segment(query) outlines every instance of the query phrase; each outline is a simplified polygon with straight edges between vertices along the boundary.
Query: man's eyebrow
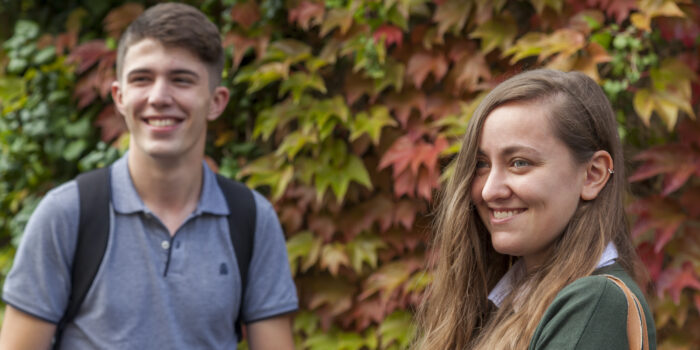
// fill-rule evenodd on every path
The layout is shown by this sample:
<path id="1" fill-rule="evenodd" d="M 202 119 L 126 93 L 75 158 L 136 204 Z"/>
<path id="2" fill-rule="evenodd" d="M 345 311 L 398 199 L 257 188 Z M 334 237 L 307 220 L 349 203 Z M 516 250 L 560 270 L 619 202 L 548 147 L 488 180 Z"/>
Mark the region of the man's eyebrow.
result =
<path id="1" fill-rule="evenodd" d="M 188 75 L 192 76 L 196 78 L 199 78 L 199 74 L 198 74 L 194 71 L 187 69 L 182 68 L 184 69 L 174 69 L 170 71 L 168 71 L 168 75 Z M 143 68 L 137 68 L 132 70 L 127 73 L 127 77 L 135 74 L 148 74 L 153 73 L 153 69 Z"/>
<path id="2" fill-rule="evenodd" d="M 194 77 L 199 78 L 199 74 L 198 74 L 194 71 L 187 69 L 175 69 L 168 72 L 169 75 L 190 75 Z"/>

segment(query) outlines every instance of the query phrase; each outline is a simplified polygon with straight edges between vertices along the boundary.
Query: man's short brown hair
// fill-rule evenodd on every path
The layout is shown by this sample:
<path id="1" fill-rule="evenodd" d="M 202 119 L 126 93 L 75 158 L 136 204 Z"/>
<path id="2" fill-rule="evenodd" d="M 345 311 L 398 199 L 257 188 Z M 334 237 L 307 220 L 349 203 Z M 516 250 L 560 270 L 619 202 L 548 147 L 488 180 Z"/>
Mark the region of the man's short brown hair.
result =
<path id="1" fill-rule="evenodd" d="M 220 84 L 224 61 L 224 54 L 219 30 L 201 11 L 189 5 L 178 3 L 162 3 L 148 9 L 128 26 L 119 43 L 117 55 L 117 77 L 121 79 L 126 52 L 130 46 L 146 38 L 154 39 L 167 47 L 177 47 L 186 49 L 196 55 L 208 68 L 210 87 L 214 88 Z"/>

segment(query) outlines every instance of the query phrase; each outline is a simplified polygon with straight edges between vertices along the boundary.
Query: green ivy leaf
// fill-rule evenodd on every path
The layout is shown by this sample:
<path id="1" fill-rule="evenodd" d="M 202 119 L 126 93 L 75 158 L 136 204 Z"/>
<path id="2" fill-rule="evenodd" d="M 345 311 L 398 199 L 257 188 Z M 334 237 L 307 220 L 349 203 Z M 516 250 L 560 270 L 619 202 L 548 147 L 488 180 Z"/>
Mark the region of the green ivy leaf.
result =
<path id="1" fill-rule="evenodd" d="M 375 106 L 371 108 L 370 113 L 362 112 L 356 116 L 351 126 L 350 142 L 355 140 L 364 134 L 367 134 L 375 145 L 379 144 L 382 129 L 387 126 L 397 126 L 398 124 L 391 116 L 387 107 L 383 106 Z"/>
<path id="2" fill-rule="evenodd" d="M 376 269 L 378 264 L 378 250 L 386 247 L 386 245 L 378 236 L 372 235 L 359 235 L 352 241 L 347 244 L 347 249 L 350 255 L 350 258 L 353 269 L 359 274 L 361 274 L 363 265 L 366 262 L 372 269 Z"/>
<path id="3" fill-rule="evenodd" d="M 300 260 L 302 262 L 301 267 L 301 272 L 305 272 L 316 263 L 320 255 L 322 245 L 322 241 L 319 237 L 314 237 L 310 231 L 303 231 L 303 232 L 296 234 L 287 241 L 287 247 L 288 257 L 291 267 L 292 273 L 296 274 Z"/>
<path id="4" fill-rule="evenodd" d="M 296 104 L 298 104 L 304 91 L 311 89 L 318 92 L 325 93 L 327 92 L 325 84 L 322 78 L 316 74 L 309 74 L 301 72 L 294 73 L 287 79 L 282 82 L 279 92 L 280 97 L 291 91 L 292 97 L 292 101 Z"/>
<path id="5" fill-rule="evenodd" d="M 381 349 L 387 349 L 390 345 L 395 344 L 400 348 L 406 348 L 410 343 L 413 338 L 415 331 L 415 326 L 412 320 L 411 314 L 405 311 L 400 310 L 392 313 L 383 321 L 379 327 L 378 332 L 381 338 Z"/>

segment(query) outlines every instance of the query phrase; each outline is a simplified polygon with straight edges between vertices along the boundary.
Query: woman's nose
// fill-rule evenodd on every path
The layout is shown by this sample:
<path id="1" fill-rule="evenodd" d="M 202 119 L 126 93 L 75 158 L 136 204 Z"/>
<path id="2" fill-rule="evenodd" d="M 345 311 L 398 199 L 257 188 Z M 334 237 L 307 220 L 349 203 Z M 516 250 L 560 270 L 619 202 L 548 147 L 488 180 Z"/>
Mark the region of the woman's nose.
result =
<path id="1" fill-rule="evenodd" d="M 487 202 L 494 201 L 507 198 L 511 195 L 511 190 L 508 184 L 507 180 L 507 176 L 504 172 L 497 169 L 491 169 L 484 183 L 481 193 L 483 200 Z"/>

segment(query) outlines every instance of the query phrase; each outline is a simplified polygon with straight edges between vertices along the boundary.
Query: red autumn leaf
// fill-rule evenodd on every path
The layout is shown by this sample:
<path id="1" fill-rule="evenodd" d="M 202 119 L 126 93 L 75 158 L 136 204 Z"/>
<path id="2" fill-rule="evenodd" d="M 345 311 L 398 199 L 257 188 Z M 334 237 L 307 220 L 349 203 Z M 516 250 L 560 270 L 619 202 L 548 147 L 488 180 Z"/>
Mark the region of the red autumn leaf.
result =
<path id="1" fill-rule="evenodd" d="M 236 31 L 231 31 L 225 34 L 222 44 L 225 47 L 233 47 L 233 62 L 232 66 L 234 69 L 238 67 L 245 56 L 249 49 L 253 48 L 257 58 L 263 57 L 269 42 L 269 36 L 262 36 L 254 38 L 250 38 Z"/>
<path id="2" fill-rule="evenodd" d="M 251 0 L 244 2 L 240 2 L 233 6 L 230 13 L 231 18 L 234 23 L 238 23 L 242 27 L 247 30 L 256 22 L 260 19 L 260 13 L 259 8 L 255 1 Z"/>
<path id="3" fill-rule="evenodd" d="M 404 199 L 396 203 L 394 214 L 394 224 L 403 226 L 407 230 L 411 230 L 415 219 L 417 215 L 423 213 L 425 210 L 425 206 L 423 202 L 412 200 Z"/>
<path id="4" fill-rule="evenodd" d="M 63 55 L 65 51 L 72 51 L 77 44 L 78 40 L 78 34 L 74 32 L 63 33 L 58 35 L 55 40 L 54 44 L 56 48 L 56 55 Z"/>
<path id="5" fill-rule="evenodd" d="M 296 232 L 300 230 L 302 226 L 304 217 L 304 212 L 295 205 L 283 205 L 278 211 L 279 215 L 279 219 L 285 230 L 288 234 Z"/>
<path id="6" fill-rule="evenodd" d="M 696 219 L 700 219 L 700 186 L 695 186 L 684 191 L 680 198 L 680 202 L 683 208 L 688 212 L 689 216 Z"/>
<path id="7" fill-rule="evenodd" d="M 387 151 L 383 155 L 377 168 L 381 170 L 391 165 L 393 168 L 393 172 L 394 178 L 397 178 L 399 174 L 403 172 L 411 163 L 414 154 L 415 142 L 407 135 L 397 139 Z"/>
<path id="8" fill-rule="evenodd" d="M 458 114 L 461 110 L 461 100 L 446 94 L 440 93 L 435 93 L 427 97 L 426 113 L 423 118 L 430 116 L 435 120 L 438 120 L 446 116 Z"/>
<path id="9" fill-rule="evenodd" d="M 385 98 L 384 103 L 390 110 L 392 110 L 396 118 L 400 123 L 403 128 L 407 127 L 410 116 L 413 109 L 417 110 L 422 116 L 427 115 L 427 101 L 424 93 L 411 89 L 404 89 L 400 92 L 392 92 Z"/>
<path id="10" fill-rule="evenodd" d="M 479 84 L 480 80 L 487 81 L 492 78 L 489 66 L 486 61 L 484 55 L 478 52 L 474 52 L 461 58 L 455 65 L 450 72 L 448 79 L 456 89 L 451 90 L 455 95 L 459 95 L 459 92 L 471 92 L 479 89 Z"/>
<path id="11" fill-rule="evenodd" d="M 660 275 L 663 268 L 663 264 L 664 256 L 663 252 L 655 252 L 652 244 L 648 242 L 644 242 L 638 246 L 637 251 L 639 255 L 646 267 L 649 273 L 651 280 L 656 281 Z"/>
<path id="12" fill-rule="evenodd" d="M 143 5 L 136 3 L 127 3 L 110 11 L 103 20 L 104 28 L 110 37 L 114 38 L 118 38 L 124 29 L 144 11 Z"/>
<path id="13" fill-rule="evenodd" d="M 77 106 L 80 110 L 91 104 L 98 96 L 98 88 L 100 79 L 98 70 L 93 70 L 85 76 L 84 76 L 77 81 L 73 93 L 74 98 L 77 99 Z"/>
<path id="14" fill-rule="evenodd" d="M 77 74 L 82 74 L 99 61 L 104 56 L 112 51 L 105 44 L 104 40 L 92 40 L 78 46 L 73 50 L 69 56 L 69 62 L 77 62 L 79 66 L 75 69 Z"/>
<path id="15" fill-rule="evenodd" d="M 334 220 L 330 217 L 326 215 L 310 215 L 308 219 L 308 223 L 309 229 L 324 239 L 324 242 L 330 242 L 335 232 L 336 228 Z"/>
<path id="16" fill-rule="evenodd" d="M 700 33 L 700 26 L 698 26 L 697 22 L 689 18 L 667 17 L 660 17 L 655 20 L 655 24 L 659 29 L 663 38 L 668 41 L 677 40 L 681 41 L 686 47 L 690 48 L 695 45 L 695 39 Z M 694 7 L 693 10 L 697 10 Z"/>
<path id="17" fill-rule="evenodd" d="M 374 86 L 371 80 L 364 78 L 358 74 L 351 74 L 351 73 L 346 76 L 344 84 L 344 90 L 346 99 L 348 106 L 353 104 L 365 95 L 373 96 Z"/>
<path id="18" fill-rule="evenodd" d="M 400 28 L 390 25 L 385 24 L 378 27 L 373 34 L 374 42 L 379 42 L 384 37 L 384 43 L 387 48 L 394 44 L 395 44 L 399 47 L 402 45 L 403 33 Z"/>
<path id="19" fill-rule="evenodd" d="M 689 119 L 684 119 L 678 126 L 678 131 L 680 142 L 684 145 L 688 147 L 695 147 L 700 149 L 700 123 L 696 122 Z M 700 174 L 697 175 L 700 176 Z"/>
<path id="20" fill-rule="evenodd" d="M 415 251 L 419 244 L 425 242 L 427 236 L 424 231 L 414 230 L 409 230 L 409 231 L 398 229 L 394 229 L 382 234 L 382 239 L 392 247 L 396 254 L 404 254 L 407 252 Z"/>
<path id="21" fill-rule="evenodd" d="M 700 228 L 689 225 L 688 224 L 681 233 L 679 238 L 675 239 L 673 243 L 673 259 L 676 261 L 693 261 L 700 268 Z"/>
<path id="22" fill-rule="evenodd" d="M 390 199 L 383 195 L 378 195 L 362 203 L 351 208 L 344 210 L 343 215 L 338 220 L 338 227 L 343 233 L 346 240 L 349 241 L 362 232 L 371 229 L 373 224 L 378 223 L 380 231 L 385 231 L 390 227 L 392 222 L 393 204 Z"/>
<path id="23" fill-rule="evenodd" d="M 307 31 L 311 28 L 312 25 L 319 25 L 322 23 L 325 12 L 325 6 L 321 3 L 309 1 L 303 1 L 296 7 L 289 10 L 288 18 L 288 22 L 292 23 L 296 22 L 298 26 Z"/>
<path id="24" fill-rule="evenodd" d="M 630 12 L 638 9 L 638 0 L 586 0 L 586 3 L 591 7 L 596 7 L 601 9 L 605 11 L 608 16 L 614 17 L 617 23 L 620 24 L 629 17 Z"/>
<path id="25" fill-rule="evenodd" d="M 414 149 L 413 153 L 413 157 L 411 161 L 411 171 L 415 174 L 417 174 L 420 166 L 424 165 L 429 172 L 437 171 L 436 167 L 439 155 L 448 145 L 447 140 L 440 135 L 433 144 L 422 142 L 418 143 Z"/>
<path id="26" fill-rule="evenodd" d="M 432 197 L 433 189 L 439 189 L 439 172 L 435 171 L 432 171 L 422 168 L 420 172 L 418 177 L 417 188 L 417 194 L 425 199 L 429 202 L 432 202 Z"/>
<path id="27" fill-rule="evenodd" d="M 668 144 L 651 148 L 638 154 L 634 159 L 638 161 L 645 161 L 628 179 L 632 182 L 643 180 L 661 174 L 665 174 L 664 188 L 662 194 L 666 196 L 681 187 L 694 172 L 700 174 L 700 153 L 687 146 L 680 144 Z"/>
<path id="28" fill-rule="evenodd" d="M 448 68 L 448 64 L 446 58 L 443 53 L 435 52 L 420 51 L 413 54 L 409 60 L 406 72 L 407 78 L 412 80 L 414 86 L 420 89 L 427 76 L 432 73 L 437 83 L 446 75 Z"/>
<path id="29" fill-rule="evenodd" d="M 101 140 L 106 143 L 110 143 L 111 142 L 128 130 L 123 117 L 118 112 L 113 104 L 109 104 L 103 108 L 94 123 L 95 126 L 100 127 L 101 131 Z"/>
<path id="30" fill-rule="evenodd" d="M 355 326 L 358 331 L 366 329 L 372 322 L 379 323 L 384 319 L 388 312 L 383 306 L 382 302 L 377 296 L 363 301 L 357 302 L 350 313 L 350 318 L 355 321 Z"/>
<path id="31" fill-rule="evenodd" d="M 285 193 L 285 197 L 295 203 L 300 210 L 304 212 L 308 210 L 310 205 L 316 203 L 316 190 L 313 186 L 309 186 L 297 185 L 293 184 L 288 186 Z M 318 209 L 311 211 L 318 212 Z"/>
<path id="32" fill-rule="evenodd" d="M 652 196 L 637 201 L 633 203 L 628 207 L 628 211 L 639 216 L 638 217 L 632 228 L 632 236 L 637 237 L 649 229 L 655 229 L 655 235 L 654 252 L 660 252 L 673 236 L 683 222 L 688 219 L 676 202 L 670 199 L 658 196 Z"/>
<path id="33" fill-rule="evenodd" d="M 394 195 L 398 198 L 405 194 L 410 197 L 415 197 L 416 181 L 416 177 L 410 170 L 405 170 L 396 177 L 394 183 Z"/>
<path id="34" fill-rule="evenodd" d="M 322 316 L 322 324 L 330 325 L 333 317 L 339 315 L 352 307 L 354 293 L 357 291 L 355 286 L 345 281 L 328 277 L 318 277 L 303 284 L 309 287 L 310 295 L 308 298 L 308 308 L 311 310 L 322 311 L 319 308 L 325 309 L 325 317 Z"/>
<path id="35" fill-rule="evenodd" d="M 677 305 L 680 301 L 680 298 L 683 288 L 694 288 L 696 291 L 700 290 L 700 281 L 697 277 L 690 262 L 685 262 L 681 268 L 671 268 L 663 271 L 657 282 L 658 293 L 661 298 L 664 292 L 669 292 L 673 300 Z"/>

